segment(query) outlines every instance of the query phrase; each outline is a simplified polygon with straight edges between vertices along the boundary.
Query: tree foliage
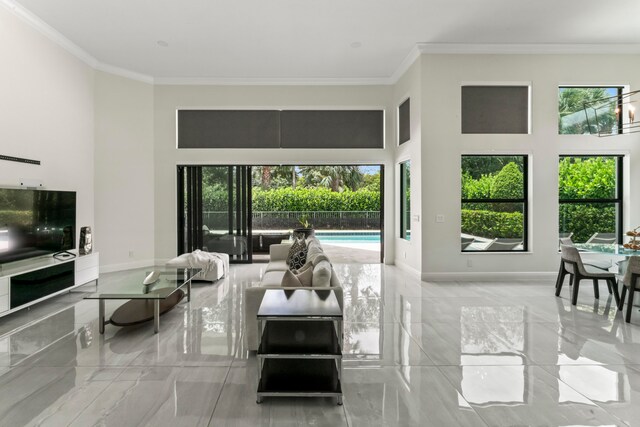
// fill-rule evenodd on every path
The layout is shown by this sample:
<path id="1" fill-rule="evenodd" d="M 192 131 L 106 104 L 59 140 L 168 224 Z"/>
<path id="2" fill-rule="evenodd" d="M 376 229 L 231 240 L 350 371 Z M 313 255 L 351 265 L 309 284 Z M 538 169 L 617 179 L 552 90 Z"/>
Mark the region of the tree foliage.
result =
<path id="1" fill-rule="evenodd" d="M 558 109 L 559 113 L 559 134 L 581 134 L 590 133 L 588 126 L 587 117 L 584 108 L 585 103 L 589 103 L 611 97 L 606 88 L 600 87 L 582 88 L 576 87 L 571 88 L 562 88 L 559 93 Z M 615 121 L 615 103 L 598 110 L 598 123 L 604 128 L 610 129 Z"/>

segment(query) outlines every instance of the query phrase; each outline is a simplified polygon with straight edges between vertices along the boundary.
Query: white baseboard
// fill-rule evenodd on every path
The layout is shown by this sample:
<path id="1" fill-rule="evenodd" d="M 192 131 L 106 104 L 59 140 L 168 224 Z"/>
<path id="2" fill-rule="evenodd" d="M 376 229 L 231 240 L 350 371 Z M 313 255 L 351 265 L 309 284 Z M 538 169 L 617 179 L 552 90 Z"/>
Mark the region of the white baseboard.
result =
<path id="1" fill-rule="evenodd" d="M 412 274 L 416 277 L 419 278 L 421 277 L 421 272 L 408 264 L 398 259 L 395 260 L 395 265 L 403 270 L 404 270 Z"/>
<path id="2" fill-rule="evenodd" d="M 421 276 L 422 281 L 435 282 L 446 282 L 450 281 L 469 282 L 477 282 L 496 281 L 500 282 L 511 281 L 554 281 L 557 277 L 558 272 L 443 272 L 441 273 L 422 273 Z"/>
<path id="3" fill-rule="evenodd" d="M 151 266 L 156 265 L 154 258 L 147 260 L 138 260 L 130 262 L 124 263 L 104 265 L 100 265 L 100 273 L 108 273 L 128 270 L 147 267 Z"/>

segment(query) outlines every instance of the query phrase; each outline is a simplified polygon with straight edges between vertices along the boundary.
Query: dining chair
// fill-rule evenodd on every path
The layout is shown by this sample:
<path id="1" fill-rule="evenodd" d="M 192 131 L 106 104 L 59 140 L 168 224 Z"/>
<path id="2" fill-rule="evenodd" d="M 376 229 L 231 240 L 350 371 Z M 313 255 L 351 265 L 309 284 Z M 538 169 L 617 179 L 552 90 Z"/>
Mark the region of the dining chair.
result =
<path id="1" fill-rule="evenodd" d="M 613 266 L 611 259 L 591 258 L 582 258 L 583 264 L 592 266 L 599 269 L 607 271 Z M 561 246 L 562 245 L 575 246 L 570 236 L 568 237 L 560 237 L 559 241 Z"/>
<path id="2" fill-rule="evenodd" d="M 561 245 L 561 268 L 556 285 L 556 296 L 560 295 L 565 275 L 570 275 L 571 284 L 573 285 L 572 297 L 571 299 L 572 305 L 576 305 L 579 289 L 580 281 L 584 279 L 591 279 L 593 283 L 595 299 L 599 299 L 599 280 L 605 280 L 608 286 L 609 290 L 613 293 L 616 304 L 619 305 L 620 298 L 619 297 L 614 273 L 601 270 L 588 265 L 583 264 L 579 251 L 575 247 L 567 245 Z"/>
<path id="3" fill-rule="evenodd" d="M 640 277 L 640 256 L 633 256 L 628 259 L 625 273 L 622 281 L 623 285 L 618 307 L 620 311 L 623 309 L 624 299 L 627 293 L 627 287 L 628 291 L 627 309 L 625 317 L 625 322 L 630 323 L 631 315 L 633 308 L 634 291 L 640 286 L 638 280 Z"/>

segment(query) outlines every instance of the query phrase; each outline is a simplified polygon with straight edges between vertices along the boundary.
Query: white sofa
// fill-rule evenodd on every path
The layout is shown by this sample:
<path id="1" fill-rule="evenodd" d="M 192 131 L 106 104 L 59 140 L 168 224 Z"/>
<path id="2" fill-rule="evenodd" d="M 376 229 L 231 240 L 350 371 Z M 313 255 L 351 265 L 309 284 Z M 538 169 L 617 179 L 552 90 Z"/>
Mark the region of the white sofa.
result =
<path id="1" fill-rule="evenodd" d="M 343 309 L 343 291 L 342 286 L 335 272 L 326 257 L 318 240 L 314 237 L 309 237 L 307 241 L 308 248 L 307 260 L 313 263 L 312 287 L 283 288 L 281 284 L 284 274 L 289 267 L 286 261 L 291 244 L 276 244 L 270 246 L 270 261 L 261 280 L 258 285 L 244 290 L 244 301 L 245 305 L 244 318 L 246 328 L 244 336 L 246 346 L 249 351 L 257 351 L 259 343 L 257 319 L 257 314 L 266 289 L 316 289 L 329 287 L 334 290 L 340 306 Z"/>

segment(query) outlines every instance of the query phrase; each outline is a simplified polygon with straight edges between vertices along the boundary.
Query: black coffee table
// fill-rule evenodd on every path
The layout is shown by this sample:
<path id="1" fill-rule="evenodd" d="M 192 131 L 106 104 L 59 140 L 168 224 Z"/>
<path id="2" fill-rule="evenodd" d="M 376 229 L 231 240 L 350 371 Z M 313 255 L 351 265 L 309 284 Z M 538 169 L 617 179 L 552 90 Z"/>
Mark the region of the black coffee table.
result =
<path id="1" fill-rule="evenodd" d="M 257 393 L 257 403 L 261 403 L 264 397 L 282 396 L 311 397 L 336 397 L 338 405 L 342 404 L 341 378 L 342 374 L 343 315 L 334 291 L 327 289 L 318 290 L 300 289 L 296 290 L 268 289 L 265 293 L 257 315 L 260 338 L 260 345 L 257 353 L 260 375 Z"/>

